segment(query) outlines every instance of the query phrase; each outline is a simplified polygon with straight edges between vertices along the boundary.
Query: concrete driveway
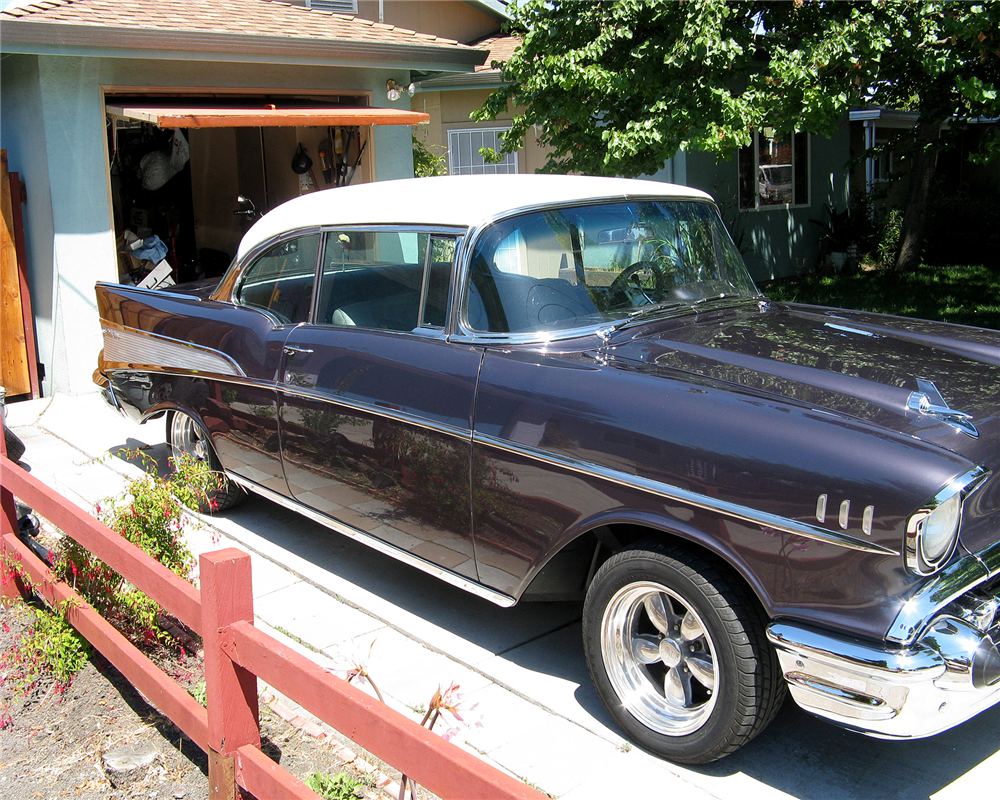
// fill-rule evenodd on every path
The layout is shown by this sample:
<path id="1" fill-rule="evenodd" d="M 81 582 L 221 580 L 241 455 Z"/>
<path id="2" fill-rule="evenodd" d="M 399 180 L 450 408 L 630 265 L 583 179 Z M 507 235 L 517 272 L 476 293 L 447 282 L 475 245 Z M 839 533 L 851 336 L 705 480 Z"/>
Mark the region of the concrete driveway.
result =
<path id="1" fill-rule="evenodd" d="M 732 799 L 793 797 L 806 799 L 961 798 L 993 794 L 1000 765 L 1000 706 L 954 730 L 925 741 L 886 742 L 848 733 L 804 714 L 790 700 L 771 727 L 740 752 L 712 765 L 695 768 L 672 765 L 629 745 L 610 721 L 589 681 L 580 643 L 580 603 L 523 604 L 507 611 L 442 583 L 261 498 L 251 497 L 244 505 L 210 521 L 211 527 L 188 534 L 195 553 L 232 545 L 252 553 L 256 624 L 323 662 L 336 665 L 360 656 L 390 703 L 414 717 L 440 683 L 458 682 L 483 725 L 463 731 L 455 740 L 553 796 L 568 798 L 663 797 Z M 116 492 L 137 467 L 105 454 L 110 450 L 141 447 L 161 461 L 166 457 L 163 420 L 138 427 L 115 415 L 96 394 L 9 405 L 8 422 L 27 444 L 26 458 L 35 474 L 86 507 Z"/>

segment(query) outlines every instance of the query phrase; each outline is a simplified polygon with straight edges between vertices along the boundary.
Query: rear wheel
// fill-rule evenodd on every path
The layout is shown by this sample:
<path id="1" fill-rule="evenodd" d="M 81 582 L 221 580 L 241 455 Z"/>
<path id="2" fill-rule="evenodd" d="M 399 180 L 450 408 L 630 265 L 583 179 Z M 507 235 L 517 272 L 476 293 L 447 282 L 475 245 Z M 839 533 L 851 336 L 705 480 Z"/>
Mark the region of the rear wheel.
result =
<path id="1" fill-rule="evenodd" d="M 246 498 L 245 490 L 226 476 L 215 454 L 207 434 L 201 426 L 189 415 L 181 411 L 172 411 L 167 417 L 167 436 L 171 454 L 175 458 L 186 455 L 197 461 L 206 463 L 218 478 L 217 486 L 209 491 L 200 511 L 223 511 L 236 506 Z"/>
<path id="2" fill-rule="evenodd" d="M 589 590 L 584 611 L 584 644 L 591 674 L 602 700 L 619 725 L 640 745 L 673 761 L 704 764 L 730 754 L 757 735 L 775 716 L 786 694 L 776 655 L 765 637 L 763 620 L 755 601 L 741 584 L 692 551 L 651 541 L 613 555 L 599 570 Z"/>

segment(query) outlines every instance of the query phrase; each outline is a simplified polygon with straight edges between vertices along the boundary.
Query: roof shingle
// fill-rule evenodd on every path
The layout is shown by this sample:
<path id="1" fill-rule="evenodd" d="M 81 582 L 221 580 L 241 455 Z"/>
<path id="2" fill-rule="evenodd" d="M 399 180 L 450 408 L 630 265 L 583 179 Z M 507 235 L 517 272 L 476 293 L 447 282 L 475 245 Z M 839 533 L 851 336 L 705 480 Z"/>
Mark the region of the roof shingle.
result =
<path id="1" fill-rule="evenodd" d="M 456 41 L 347 15 L 316 9 L 309 9 L 277 0 L 121 0 L 41 0 L 33 4 L 10 8 L 0 13 L 0 20 L 7 24 L 63 24 L 118 28 L 125 27 L 154 30 L 286 37 L 292 39 L 330 39 L 350 41 L 439 46 L 472 49 Z"/>
<path id="2" fill-rule="evenodd" d="M 508 61 L 513 53 L 522 42 L 522 37 L 503 34 L 491 35 L 470 44 L 470 46 L 479 49 L 488 49 L 489 53 L 484 64 L 476 67 L 475 72 L 492 71 L 491 65 L 492 61 L 504 62 Z"/>

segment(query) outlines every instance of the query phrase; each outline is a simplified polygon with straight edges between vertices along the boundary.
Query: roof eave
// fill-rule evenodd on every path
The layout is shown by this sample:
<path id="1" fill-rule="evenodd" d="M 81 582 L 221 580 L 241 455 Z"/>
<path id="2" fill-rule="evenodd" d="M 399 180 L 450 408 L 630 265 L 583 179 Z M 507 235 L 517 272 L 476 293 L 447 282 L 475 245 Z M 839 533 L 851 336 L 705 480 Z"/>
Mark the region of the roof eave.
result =
<path id="1" fill-rule="evenodd" d="M 11 53 L 167 59 L 359 67 L 393 67 L 428 71 L 471 72 L 485 61 L 489 51 L 449 45 L 414 44 L 241 34 L 49 23 L 22 23 L 8 20 L 1 23 L 0 50 Z"/>
<path id="2" fill-rule="evenodd" d="M 469 0 L 471 5 L 477 6 L 500 19 L 506 20 L 510 20 L 510 13 L 508 9 L 509 3 L 498 0 Z"/>
<path id="3" fill-rule="evenodd" d="M 505 84 L 498 69 L 485 71 L 451 74 L 419 81 L 417 85 L 417 91 L 444 91 L 486 89 L 493 90 Z"/>

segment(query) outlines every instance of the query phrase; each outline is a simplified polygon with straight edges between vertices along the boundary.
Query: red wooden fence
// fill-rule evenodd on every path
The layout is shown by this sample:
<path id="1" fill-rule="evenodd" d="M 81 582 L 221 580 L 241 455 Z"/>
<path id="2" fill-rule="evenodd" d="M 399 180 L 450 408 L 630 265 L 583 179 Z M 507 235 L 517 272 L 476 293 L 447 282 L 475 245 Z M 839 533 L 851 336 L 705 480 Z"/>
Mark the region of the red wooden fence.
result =
<path id="1" fill-rule="evenodd" d="M 210 798 L 236 799 L 239 789 L 262 800 L 317 798 L 313 792 L 261 752 L 256 685 L 257 676 L 354 741 L 442 798 L 469 800 L 543 800 L 540 793 L 436 735 L 253 627 L 250 556 L 232 548 L 205 554 L 200 557 L 201 592 L 5 457 L 5 451 L 0 459 L 0 578 L 4 600 L 11 600 L 26 591 L 15 575 L 19 570 L 50 605 L 66 602 L 67 619 L 156 707 L 209 755 Z M 207 708 L 202 706 L 117 631 L 64 582 L 56 581 L 49 568 L 16 536 L 17 524 L 12 495 L 25 502 L 203 637 Z"/>

